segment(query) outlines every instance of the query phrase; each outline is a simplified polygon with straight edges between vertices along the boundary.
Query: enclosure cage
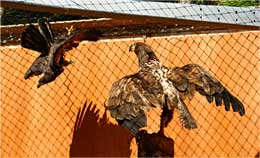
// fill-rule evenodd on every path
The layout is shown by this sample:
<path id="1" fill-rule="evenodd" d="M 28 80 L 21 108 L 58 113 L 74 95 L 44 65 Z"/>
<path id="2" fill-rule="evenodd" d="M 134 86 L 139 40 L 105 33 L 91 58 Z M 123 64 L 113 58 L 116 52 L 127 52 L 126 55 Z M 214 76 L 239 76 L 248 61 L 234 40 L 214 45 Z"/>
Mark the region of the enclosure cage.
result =
<path id="1" fill-rule="evenodd" d="M 210 72 L 226 87 L 244 103 L 246 114 L 242 117 L 230 111 L 226 112 L 223 106 L 216 107 L 213 103 L 209 104 L 203 96 L 197 95 L 190 101 L 185 101 L 198 124 L 198 129 L 187 130 L 178 122 L 178 114 L 174 114 L 174 118 L 165 130 L 165 136 L 172 139 L 174 143 L 174 157 L 218 157 L 253 157 L 260 151 L 259 128 L 259 119 L 260 115 L 259 106 L 260 97 L 259 92 L 260 85 L 259 76 L 259 39 L 259 7 L 235 7 L 208 5 L 200 5 L 188 3 L 180 3 L 168 1 L 128 0 L 111 1 L 107 0 L 68 0 L 64 1 L 52 0 L 2 0 L 0 6 L 32 11 L 82 16 L 82 20 L 51 22 L 52 28 L 56 36 L 65 33 L 67 28 L 72 26 L 84 30 L 94 28 L 100 30 L 104 36 L 96 42 L 84 41 L 76 48 L 66 53 L 66 57 L 73 61 L 56 80 L 37 89 L 36 85 L 39 77 L 33 77 L 25 81 L 23 75 L 38 55 L 38 53 L 20 46 L 20 35 L 28 25 L 1 26 L 1 152 L 1 157 L 46 157 L 113 156 L 136 157 L 138 152 L 136 141 L 127 130 L 119 126 L 106 109 L 108 93 L 112 83 L 126 75 L 132 74 L 138 71 L 137 59 L 135 55 L 128 52 L 130 44 L 137 42 L 143 42 L 151 46 L 162 63 L 168 67 L 183 66 L 190 63 L 195 63 L 200 65 Z M 146 113 L 148 120 L 146 129 L 150 134 L 158 132 L 159 128 L 161 109 L 155 108 Z"/>

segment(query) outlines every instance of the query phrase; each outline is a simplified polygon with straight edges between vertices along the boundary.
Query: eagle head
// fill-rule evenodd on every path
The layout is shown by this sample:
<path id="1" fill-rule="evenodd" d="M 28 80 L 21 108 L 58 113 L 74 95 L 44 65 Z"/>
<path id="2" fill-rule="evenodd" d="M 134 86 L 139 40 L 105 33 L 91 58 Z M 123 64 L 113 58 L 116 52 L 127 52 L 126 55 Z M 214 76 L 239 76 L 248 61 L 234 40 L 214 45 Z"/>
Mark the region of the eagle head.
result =
<path id="1" fill-rule="evenodd" d="M 149 46 L 144 43 L 140 42 L 137 42 L 135 43 L 131 45 L 130 44 L 129 51 L 131 52 L 135 52 L 136 56 L 137 55 L 142 52 L 145 53 L 149 52 L 153 52 L 150 46 Z"/>
<path id="2" fill-rule="evenodd" d="M 142 67 L 143 65 L 151 60 L 159 61 L 159 60 L 156 56 L 151 47 L 145 44 L 145 43 L 138 42 L 136 43 L 135 43 L 131 45 L 130 44 L 129 50 L 130 52 L 134 52 L 137 55 L 139 63 L 139 66 Z"/>

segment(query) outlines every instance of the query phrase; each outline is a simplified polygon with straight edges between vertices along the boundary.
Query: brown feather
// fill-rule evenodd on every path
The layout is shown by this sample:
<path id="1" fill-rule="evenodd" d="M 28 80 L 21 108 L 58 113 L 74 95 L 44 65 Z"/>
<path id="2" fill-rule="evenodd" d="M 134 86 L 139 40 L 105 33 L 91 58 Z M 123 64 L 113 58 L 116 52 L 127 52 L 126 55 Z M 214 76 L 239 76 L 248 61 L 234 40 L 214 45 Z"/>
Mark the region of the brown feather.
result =
<path id="1" fill-rule="evenodd" d="M 138 58 L 139 70 L 138 72 L 132 75 L 126 76 L 120 79 L 113 84 L 108 96 L 108 109 L 110 110 L 111 116 L 115 118 L 119 123 L 121 125 L 128 129 L 133 135 L 137 134 L 138 130 L 146 125 L 146 118 L 144 113 L 153 107 L 159 107 L 163 109 L 161 117 L 161 132 L 165 126 L 166 127 L 172 118 L 173 109 L 178 109 L 180 122 L 188 129 L 192 129 L 197 127 L 196 121 L 191 114 L 183 100 L 186 98 L 192 99 L 196 91 L 207 98 L 208 102 L 213 102 L 214 99 L 217 106 L 220 106 L 224 101 L 225 109 L 229 111 L 230 103 L 234 112 L 239 112 L 241 116 L 245 114 L 244 106 L 239 100 L 226 90 L 224 86 L 215 78 L 212 76 L 204 69 L 200 66 L 195 64 L 190 64 L 182 67 L 168 68 L 162 65 L 151 48 L 151 47 L 143 43 L 138 42 L 133 44 L 129 48 L 130 51 L 134 51 Z"/>
<path id="2" fill-rule="evenodd" d="M 38 28 L 32 25 L 29 25 L 22 34 L 21 43 L 22 47 L 34 50 L 40 52 L 40 56 L 36 59 L 27 71 L 24 76 L 25 80 L 34 75 L 39 75 L 43 73 L 44 75 L 39 81 L 37 87 L 39 87 L 56 79 L 57 76 L 63 72 L 63 67 L 68 65 L 72 63 L 72 62 L 65 59 L 65 52 L 77 47 L 81 41 L 86 40 L 93 41 L 97 41 L 101 35 L 101 32 L 97 31 L 98 30 L 93 29 L 86 31 L 76 31 L 70 36 L 62 37 L 58 37 L 54 39 L 52 31 L 48 21 L 44 20 L 45 21 L 39 20 L 38 23 Z"/>
<path id="3" fill-rule="evenodd" d="M 97 41 L 101 35 L 101 32 L 98 31 L 94 29 L 86 31 L 76 31 L 71 35 L 67 37 L 62 41 L 58 42 L 55 42 L 50 50 L 49 55 L 50 57 L 49 66 L 53 69 L 62 65 L 64 59 L 65 53 L 66 52 L 73 49 L 74 48 L 78 47 L 79 43 L 84 40 L 93 41 Z"/>
<path id="4" fill-rule="evenodd" d="M 47 56 L 39 56 L 32 64 L 28 70 L 26 72 L 24 76 L 24 79 L 27 79 L 33 76 L 37 76 L 42 74 L 42 72 L 43 74 L 46 68 L 47 68 L 48 58 Z"/>
<path id="5" fill-rule="evenodd" d="M 151 82 L 147 82 L 147 80 L 143 80 L 140 75 L 145 73 L 139 73 L 133 75 L 127 76 L 117 81 L 113 84 L 109 93 L 108 104 L 108 109 L 110 110 L 111 116 L 121 123 L 121 125 L 129 129 L 131 133 L 135 135 L 138 131 L 139 128 L 146 126 L 146 118 L 144 112 L 148 111 L 151 107 L 156 106 L 160 106 L 161 102 L 157 97 L 161 97 L 163 95 L 157 95 L 163 92 L 157 93 L 159 88 L 153 87 L 156 93 L 149 93 L 145 88 L 150 87 L 155 83 Z M 154 81 L 152 78 L 150 81 Z"/>
<path id="6" fill-rule="evenodd" d="M 178 67 L 171 69 L 171 74 L 169 75 L 169 79 L 180 84 L 182 84 L 182 83 L 175 79 L 172 74 L 176 74 L 180 75 L 186 80 L 188 80 L 188 84 L 191 85 L 187 87 L 186 92 L 181 91 L 179 92 L 187 94 L 185 93 L 191 94 L 192 97 L 196 91 L 195 90 L 189 88 L 195 86 L 197 91 L 202 95 L 206 97 L 209 103 L 211 103 L 214 98 L 216 106 L 220 106 L 223 102 L 226 109 L 224 110 L 229 111 L 231 105 L 234 112 L 238 112 L 242 117 L 245 113 L 245 110 L 243 104 L 226 89 L 216 78 L 211 75 L 204 69 L 200 66 L 195 64 L 190 64 L 182 67 Z"/>

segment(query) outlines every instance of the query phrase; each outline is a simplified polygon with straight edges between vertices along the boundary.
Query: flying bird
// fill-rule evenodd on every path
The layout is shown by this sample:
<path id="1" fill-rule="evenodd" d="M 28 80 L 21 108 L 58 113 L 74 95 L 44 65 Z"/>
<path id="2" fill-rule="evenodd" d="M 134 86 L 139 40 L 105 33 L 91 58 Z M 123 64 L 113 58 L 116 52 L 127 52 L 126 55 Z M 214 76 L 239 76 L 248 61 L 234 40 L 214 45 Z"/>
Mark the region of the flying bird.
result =
<path id="1" fill-rule="evenodd" d="M 33 25 L 29 25 L 22 34 L 21 41 L 21 46 L 35 51 L 39 52 L 40 54 L 32 64 L 23 77 L 26 79 L 36 75 L 37 76 L 43 74 L 43 76 L 39 79 L 38 83 L 37 88 L 56 79 L 64 70 L 64 66 L 65 67 L 72 63 L 72 61 L 65 59 L 65 53 L 70 50 L 77 47 L 81 41 L 85 40 L 92 41 L 97 41 L 102 34 L 97 30 L 93 29 L 86 31 L 81 31 L 77 30 L 73 32 L 70 30 L 66 36 L 62 37 L 54 37 L 53 32 L 50 25 L 48 21 L 44 20 L 38 20 L 38 29 Z"/>
<path id="2" fill-rule="evenodd" d="M 194 64 L 189 64 L 182 67 L 178 67 L 170 68 L 163 65 L 159 60 L 150 46 L 140 42 L 132 44 L 129 48 L 129 50 L 134 52 L 138 58 L 139 71 L 138 72 L 124 77 L 113 83 L 108 95 L 108 108 L 112 117 L 116 119 L 118 123 L 129 130 L 134 135 L 138 134 L 139 129 L 146 126 L 146 119 L 145 112 L 154 107 L 162 108 L 160 132 L 163 132 L 164 127 L 166 127 L 173 117 L 174 109 L 179 113 L 179 119 L 181 123 L 185 128 L 189 129 L 198 128 L 195 120 L 189 111 L 183 100 L 187 98 L 191 100 L 196 92 L 198 92 L 203 96 L 205 96 L 209 103 L 215 101 L 216 106 L 220 106 L 224 102 L 225 110 L 229 111 L 232 106 L 233 111 L 238 113 L 242 116 L 246 113 L 243 104 L 224 87 L 219 81 L 203 68 L 201 66 Z"/>

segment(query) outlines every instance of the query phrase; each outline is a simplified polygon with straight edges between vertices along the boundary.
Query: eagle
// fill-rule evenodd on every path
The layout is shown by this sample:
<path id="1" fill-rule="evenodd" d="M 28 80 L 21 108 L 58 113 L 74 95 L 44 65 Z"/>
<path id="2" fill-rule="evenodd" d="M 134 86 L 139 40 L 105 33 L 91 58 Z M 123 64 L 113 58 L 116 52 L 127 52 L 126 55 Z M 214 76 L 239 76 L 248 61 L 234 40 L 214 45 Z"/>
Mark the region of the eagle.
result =
<path id="1" fill-rule="evenodd" d="M 49 23 L 47 20 L 38 20 L 38 28 L 31 24 L 28 26 L 22 34 L 21 41 L 21 46 L 25 48 L 33 50 L 39 52 L 40 54 L 32 64 L 27 71 L 24 76 L 25 80 L 33 76 L 37 76 L 43 74 L 43 76 L 39 79 L 37 87 L 38 88 L 43 85 L 55 80 L 64 70 L 64 66 L 65 67 L 72 63 L 72 61 L 65 59 L 65 52 L 77 47 L 81 41 L 85 40 L 92 41 L 97 41 L 101 35 L 100 31 L 95 29 L 91 29 L 87 31 L 82 31 L 78 30 L 71 33 L 70 32 L 66 35 L 58 37 L 54 37 L 53 32 Z"/>
<path id="2" fill-rule="evenodd" d="M 159 132 L 163 132 L 164 127 L 167 127 L 168 123 L 172 120 L 174 109 L 179 113 L 179 119 L 182 125 L 187 129 L 192 129 L 197 128 L 197 123 L 183 100 L 187 99 L 191 100 L 196 92 L 206 97 L 207 101 L 210 103 L 215 101 L 216 106 L 224 105 L 226 111 L 229 111 L 232 106 L 233 112 L 238 112 L 241 116 L 245 115 L 245 110 L 243 104 L 222 85 L 220 81 L 219 81 L 202 67 L 196 64 L 189 64 L 182 67 L 175 67 L 171 68 L 165 66 L 160 62 L 155 53 L 150 46 L 140 42 L 132 44 L 129 48 L 129 51 L 135 53 L 138 59 L 138 64 L 139 70 L 138 72 L 124 77 L 113 83 L 108 95 L 108 103 L 107 107 L 110 112 L 111 116 L 117 120 L 118 124 L 128 129 L 132 135 L 136 135 L 141 127 L 145 127 L 147 119 L 144 113 L 148 111 L 152 108 L 157 107 L 162 109 L 160 128 Z"/>

